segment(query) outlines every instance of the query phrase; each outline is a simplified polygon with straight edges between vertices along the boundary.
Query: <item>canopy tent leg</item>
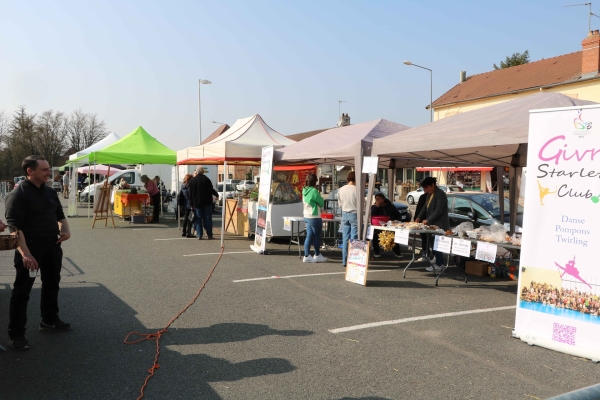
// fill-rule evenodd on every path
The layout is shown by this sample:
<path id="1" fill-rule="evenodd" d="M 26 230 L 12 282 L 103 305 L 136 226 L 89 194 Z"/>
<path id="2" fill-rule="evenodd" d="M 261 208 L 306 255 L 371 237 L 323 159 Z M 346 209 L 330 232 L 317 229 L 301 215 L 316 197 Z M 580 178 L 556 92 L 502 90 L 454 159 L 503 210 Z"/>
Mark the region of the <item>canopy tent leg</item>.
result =
<path id="1" fill-rule="evenodd" d="M 500 214 L 499 219 L 500 217 L 500 224 L 504 224 L 505 219 L 504 210 L 504 175 L 503 176 L 504 167 L 498 167 L 496 168 L 497 174 L 497 189 L 499 198 Z"/>
<path id="2" fill-rule="evenodd" d="M 90 169 L 90 160 L 88 156 L 88 171 L 87 175 L 88 181 L 88 189 L 87 208 L 87 217 L 89 220 L 90 216 L 90 209 L 91 189 L 90 184 L 91 186 Z"/>
<path id="3" fill-rule="evenodd" d="M 225 197 L 227 182 L 226 178 L 225 178 L 227 170 L 227 161 L 224 161 L 224 176 L 222 188 L 222 213 L 221 234 L 221 246 L 223 249 L 224 243 L 225 219 L 225 211 L 226 197 Z"/>
<path id="4" fill-rule="evenodd" d="M 518 208 L 518 202 L 520 194 L 521 183 L 521 179 L 522 167 L 510 167 L 509 172 L 509 189 L 510 221 L 510 234 L 515 233 L 516 222 L 517 218 Z"/>
<path id="5" fill-rule="evenodd" d="M 358 239 L 364 238 L 363 231 L 363 226 L 364 198 L 365 178 L 362 172 L 362 146 L 358 151 L 355 157 L 355 176 L 357 179 L 356 183 L 357 197 L 357 210 L 358 222 L 357 226 L 358 232 Z"/>
<path id="6" fill-rule="evenodd" d="M 181 195 L 180 191 L 179 182 L 179 166 L 175 164 L 176 172 L 176 200 L 178 195 L 180 196 Z M 181 228 L 180 223 L 181 223 L 180 218 L 180 210 L 179 201 L 176 201 L 176 212 L 178 224 L 178 230 L 182 229 Z"/>

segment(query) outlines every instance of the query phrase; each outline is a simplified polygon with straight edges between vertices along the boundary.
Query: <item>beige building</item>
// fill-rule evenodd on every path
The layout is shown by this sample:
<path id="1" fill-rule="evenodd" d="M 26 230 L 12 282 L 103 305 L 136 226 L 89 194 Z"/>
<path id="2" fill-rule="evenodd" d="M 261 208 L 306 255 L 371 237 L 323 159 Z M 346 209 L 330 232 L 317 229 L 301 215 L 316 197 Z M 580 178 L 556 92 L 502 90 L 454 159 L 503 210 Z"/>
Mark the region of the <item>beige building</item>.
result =
<path id="1" fill-rule="evenodd" d="M 467 77 L 465 72 L 461 71 L 458 84 L 446 92 L 433 102 L 435 120 L 445 118 L 460 113 L 496 104 L 543 91 L 561 93 L 574 98 L 600 102 L 600 35 L 599 30 L 589 32 L 587 36 L 582 42 L 580 51 L 513 67 L 478 74 Z"/>

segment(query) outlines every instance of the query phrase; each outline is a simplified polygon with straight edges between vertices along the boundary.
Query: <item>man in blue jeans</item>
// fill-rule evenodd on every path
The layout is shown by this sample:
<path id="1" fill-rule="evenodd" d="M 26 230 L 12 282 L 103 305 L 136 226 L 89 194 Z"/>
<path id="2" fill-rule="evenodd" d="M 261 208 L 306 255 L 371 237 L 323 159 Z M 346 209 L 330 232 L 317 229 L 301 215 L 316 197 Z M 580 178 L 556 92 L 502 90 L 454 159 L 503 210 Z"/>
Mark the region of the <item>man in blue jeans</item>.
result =
<path id="1" fill-rule="evenodd" d="M 357 204 L 357 189 L 355 183 L 355 172 L 353 171 L 349 173 L 347 178 L 348 184 L 339 189 L 337 194 L 338 204 L 342 212 L 342 239 L 343 243 L 342 248 L 342 263 L 344 267 L 346 266 L 349 240 L 358 238 Z"/>
<path id="2" fill-rule="evenodd" d="M 198 239 L 201 240 L 203 235 L 203 227 L 206 232 L 208 239 L 213 239 L 212 226 L 212 213 L 213 195 L 218 196 L 218 194 L 214 188 L 210 179 L 204 175 L 204 169 L 202 166 L 198 166 L 196 172 L 196 176 L 189 181 L 189 186 L 190 202 L 194 211 L 196 218 L 195 228 Z"/>

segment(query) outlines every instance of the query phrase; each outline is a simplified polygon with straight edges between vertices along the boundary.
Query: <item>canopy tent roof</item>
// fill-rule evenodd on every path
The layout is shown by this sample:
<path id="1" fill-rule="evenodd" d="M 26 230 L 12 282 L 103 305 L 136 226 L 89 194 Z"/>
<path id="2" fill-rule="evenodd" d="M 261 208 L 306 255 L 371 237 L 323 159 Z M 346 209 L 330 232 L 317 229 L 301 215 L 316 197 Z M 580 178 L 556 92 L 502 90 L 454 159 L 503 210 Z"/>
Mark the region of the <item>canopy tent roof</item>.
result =
<path id="1" fill-rule="evenodd" d="M 94 173 L 102 175 L 107 175 L 111 176 L 125 168 L 121 166 L 115 165 L 106 165 L 101 164 L 97 165 L 85 165 L 77 168 L 77 173 L 84 174 L 94 174 Z M 110 167 L 110 172 L 109 170 Z"/>
<path id="2" fill-rule="evenodd" d="M 85 149 L 79 151 L 69 156 L 69 160 L 74 160 L 91 153 L 102 149 L 115 142 L 119 140 L 120 138 L 116 133 L 112 132 L 104 138 L 98 142 L 93 144 Z"/>
<path id="3" fill-rule="evenodd" d="M 292 145 L 296 142 L 277 132 L 267 125 L 259 114 L 247 118 L 239 119 L 226 131 L 206 144 L 177 151 L 177 164 L 185 164 L 196 165 L 200 164 L 207 165 L 223 164 L 226 160 L 227 164 L 250 165 L 260 165 L 262 147 L 271 146 L 279 147 Z"/>
<path id="4" fill-rule="evenodd" d="M 471 165 L 500 166 L 525 166 L 529 128 L 529 110 L 590 105 L 595 102 L 575 99 L 558 93 L 539 93 L 514 100 L 474 110 L 439 120 L 386 137 L 374 140 L 372 154 L 384 157 L 394 157 L 396 167 L 450 165 L 464 166 Z"/>
<path id="5" fill-rule="evenodd" d="M 150 135 L 140 126 L 134 131 L 110 145 L 104 148 L 70 161 L 72 163 L 81 160 L 105 164 L 170 164 L 174 165 L 176 162 L 176 152 L 168 148 Z"/>
<path id="6" fill-rule="evenodd" d="M 370 156 L 373 140 L 379 138 L 410 129 L 407 126 L 383 119 L 375 120 L 347 126 L 329 129 L 295 144 L 276 151 L 274 157 L 278 163 L 318 164 L 355 165 L 356 157 L 360 157 L 362 148 L 362 156 Z M 380 164 L 388 162 L 380 159 Z M 387 169 L 387 164 L 380 166 Z"/>

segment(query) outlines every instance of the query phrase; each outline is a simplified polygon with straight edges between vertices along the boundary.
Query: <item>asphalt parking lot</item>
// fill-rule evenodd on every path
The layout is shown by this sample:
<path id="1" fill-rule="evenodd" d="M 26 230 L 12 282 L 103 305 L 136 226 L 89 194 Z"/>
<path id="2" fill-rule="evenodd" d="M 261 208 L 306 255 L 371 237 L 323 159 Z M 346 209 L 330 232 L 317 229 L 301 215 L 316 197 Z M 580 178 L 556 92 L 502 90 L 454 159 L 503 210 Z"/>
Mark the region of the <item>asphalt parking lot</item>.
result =
<path id="1" fill-rule="evenodd" d="M 284 239 L 268 243 L 269 255 L 252 254 L 246 237 L 228 237 L 220 264 L 195 304 L 172 325 L 161 339 L 160 366 L 144 391 L 146 399 L 429 399 L 433 398 L 472 399 L 542 399 L 600 382 L 600 366 L 586 360 L 526 344 L 510 337 L 515 313 L 517 282 L 471 277 L 466 285 L 456 267 L 440 280 L 440 286 L 435 288 L 433 275 L 423 269 L 409 270 L 405 280 L 390 252 L 373 264 L 366 287 L 344 281 L 340 251 L 325 252 L 332 262 L 320 264 L 303 264 L 294 252 L 289 256 Z M 155 356 L 155 342 L 126 345 L 122 342 L 129 332 L 153 333 L 162 328 L 194 297 L 220 252 L 220 242 L 182 238 L 173 219 L 163 218 L 160 225 L 135 225 L 117 221 L 117 228 L 91 227 L 91 218 L 69 218 L 73 236 L 65 245 L 60 300 L 62 319 L 75 325 L 73 331 L 61 334 L 38 333 L 40 286 L 36 281 L 29 305 L 28 338 L 31 350 L 0 352 L 0 399 L 136 399 Z M 11 252 L 0 252 L 0 344 L 8 343 L 6 328 L 11 285 L 14 275 Z M 4 202 L 0 202 L 0 215 L 4 215 Z"/>

